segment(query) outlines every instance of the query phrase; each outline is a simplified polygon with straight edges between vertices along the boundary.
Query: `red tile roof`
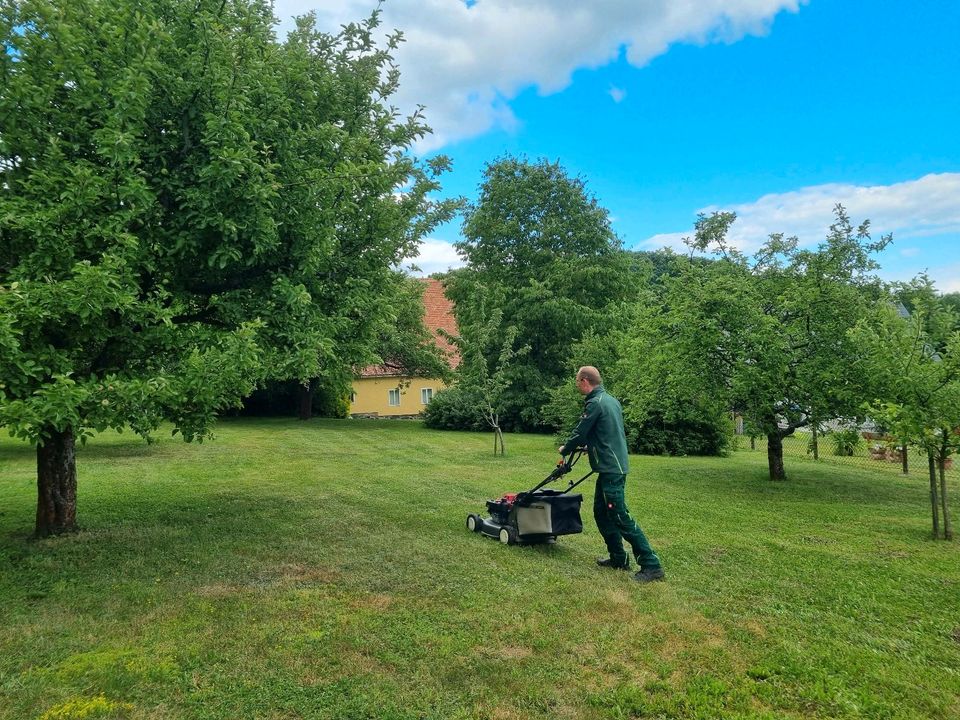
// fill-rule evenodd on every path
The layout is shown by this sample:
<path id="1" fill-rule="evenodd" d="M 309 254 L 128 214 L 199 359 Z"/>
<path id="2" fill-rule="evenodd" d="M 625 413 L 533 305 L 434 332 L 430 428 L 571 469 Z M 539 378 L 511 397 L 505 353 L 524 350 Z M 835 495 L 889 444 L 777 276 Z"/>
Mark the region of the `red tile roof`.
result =
<path id="1" fill-rule="evenodd" d="M 422 280 L 425 284 L 423 297 L 424 311 L 424 327 L 433 334 L 435 344 L 446 354 L 449 366 L 454 369 L 460 364 L 460 357 L 456 347 L 437 331 L 441 329 L 452 335 L 456 335 L 458 331 L 453 312 L 453 303 L 446 297 L 442 281 L 430 278 Z M 403 367 L 393 364 L 388 363 L 380 365 L 369 366 L 360 371 L 360 377 L 402 376 L 408 374 Z"/>
<path id="2" fill-rule="evenodd" d="M 451 335 L 458 335 L 458 330 L 453 311 L 453 303 L 446 297 L 443 282 L 427 277 L 423 300 L 425 309 L 424 320 L 425 328 L 434 335 L 435 344 L 448 355 L 450 367 L 454 369 L 459 365 L 460 357 L 456 347 L 449 342 L 446 338 L 439 334 L 438 330 L 442 330 Z"/>

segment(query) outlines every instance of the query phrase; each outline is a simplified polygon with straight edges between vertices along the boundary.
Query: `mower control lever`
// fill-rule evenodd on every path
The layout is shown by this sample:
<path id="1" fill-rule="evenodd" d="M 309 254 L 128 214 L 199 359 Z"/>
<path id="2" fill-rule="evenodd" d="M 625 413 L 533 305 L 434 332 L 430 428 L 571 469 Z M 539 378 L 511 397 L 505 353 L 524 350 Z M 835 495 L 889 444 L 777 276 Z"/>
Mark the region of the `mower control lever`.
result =
<path id="1" fill-rule="evenodd" d="M 557 464 L 553 471 L 541 482 L 529 491 L 517 495 L 516 502 L 519 506 L 525 504 L 535 493 L 546 485 L 558 479 L 572 471 L 573 467 L 584 453 L 585 448 L 576 448 L 567 457 L 563 458 Z M 575 482 L 571 482 L 565 492 L 580 484 L 588 477 L 595 473 L 592 471 Z"/>

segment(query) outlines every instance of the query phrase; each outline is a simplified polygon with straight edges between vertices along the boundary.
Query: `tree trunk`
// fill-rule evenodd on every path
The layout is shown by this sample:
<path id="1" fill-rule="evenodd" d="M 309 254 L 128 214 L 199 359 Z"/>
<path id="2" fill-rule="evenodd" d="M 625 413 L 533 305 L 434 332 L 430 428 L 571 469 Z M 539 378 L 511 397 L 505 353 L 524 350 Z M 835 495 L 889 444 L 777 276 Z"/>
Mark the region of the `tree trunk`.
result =
<path id="1" fill-rule="evenodd" d="M 817 424 L 815 423 L 812 429 L 812 444 L 813 456 L 815 461 L 819 460 L 818 439 L 818 433 Z"/>
<path id="2" fill-rule="evenodd" d="M 304 384 L 298 382 L 297 390 L 298 416 L 300 420 L 308 420 L 312 418 L 312 407 L 317 381 L 313 379 Z"/>
<path id="3" fill-rule="evenodd" d="M 46 537 L 76 530 L 76 495 L 77 485 L 74 435 L 71 428 L 60 432 L 49 428 L 43 444 L 37 446 L 37 463 L 38 497 L 35 530 L 36 537 Z"/>
<path id="4" fill-rule="evenodd" d="M 755 436 L 751 434 L 750 439 L 750 446 L 751 450 L 755 450 Z"/>
<path id="5" fill-rule="evenodd" d="M 779 430 L 767 434 L 768 446 L 767 450 L 768 458 L 769 476 L 771 480 L 787 480 L 783 460 L 783 436 Z"/>
<path id="6" fill-rule="evenodd" d="M 930 495 L 932 510 L 932 525 L 933 539 L 939 539 L 939 522 L 938 513 L 937 484 L 936 461 L 932 452 L 928 450 L 928 467 L 930 482 Z"/>
<path id="7" fill-rule="evenodd" d="M 901 453 L 902 469 L 902 473 L 906 475 L 909 471 L 908 462 L 908 446 L 905 440 L 901 445 Z"/>
<path id="8" fill-rule="evenodd" d="M 501 456 L 505 456 L 505 451 L 503 435 L 499 425 L 494 425 L 494 455 L 498 455 L 498 443 L 499 445 L 499 453 Z"/>
<path id="9" fill-rule="evenodd" d="M 951 521 L 949 513 L 947 493 L 947 484 L 945 474 L 945 470 L 946 458 L 945 453 L 940 456 L 938 463 L 939 467 L 940 493 L 940 499 L 943 518 L 944 539 L 949 540 L 953 539 Z"/>

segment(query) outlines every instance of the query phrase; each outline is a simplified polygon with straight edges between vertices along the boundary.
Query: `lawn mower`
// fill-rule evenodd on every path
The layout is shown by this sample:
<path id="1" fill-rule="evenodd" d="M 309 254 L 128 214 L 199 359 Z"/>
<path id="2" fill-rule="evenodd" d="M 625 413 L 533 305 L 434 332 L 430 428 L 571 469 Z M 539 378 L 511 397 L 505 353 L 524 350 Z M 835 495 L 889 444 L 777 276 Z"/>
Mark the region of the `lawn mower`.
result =
<path id="1" fill-rule="evenodd" d="M 543 488 L 548 484 L 568 474 L 585 451 L 581 447 L 560 460 L 554 470 L 541 482 L 527 492 L 508 493 L 497 499 L 485 502 L 491 517 L 485 518 L 472 513 L 467 516 L 466 524 L 468 529 L 499 540 L 505 544 L 553 544 L 559 535 L 582 533 L 583 524 L 579 513 L 583 495 L 569 493 L 595 472 L 591 471 L 575 482 L 571 480 L 564 491 Z"/>

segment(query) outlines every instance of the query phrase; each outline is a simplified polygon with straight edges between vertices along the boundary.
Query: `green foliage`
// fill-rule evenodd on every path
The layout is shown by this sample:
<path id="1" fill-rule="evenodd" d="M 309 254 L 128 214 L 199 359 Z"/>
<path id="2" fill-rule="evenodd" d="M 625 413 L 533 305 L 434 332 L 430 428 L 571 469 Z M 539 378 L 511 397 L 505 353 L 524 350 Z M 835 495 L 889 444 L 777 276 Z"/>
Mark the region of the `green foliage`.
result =
<path id="1" fill-rule="evenodd" d="M 501 313 L 503 327 L 516 327 L 518 347 L 529 346 L 529 354 L 516 360 L 505 375 L 508 385 L 502 416 L 503 427 L 543 428 L 541 408 L 548 400 L 548 390 L 567 380 L 572 346 L 589 331 L 607 335 L 622 324 L 623 304 L 647 272 L 642 271 L 634 259 L 620 250 L 620 242 L 611 229 L 607 213 L 588 192 L 583 180 L 569 177 L 560 165 L 544 161 L 532 162 L 506 157 L 487 165 L 478 202 L 467 207 L 463 228 L 464 240 L 457 245 L 469 264 L 450 275 L 449 284 L 461 333 L 473 325 L 486 325 L 494 308 Z M 484 350 L 491 364 L 501 350 L 496 342 Z"/>
<path id="2" fill-rule="evenodd" d="M 660 455 L 718 455 L 723 453 L 731 443 L 732 423 L 727 412 L 718 406 L 710 406 L 680 387 L 665 391 L 670 379 L 664 368 L 648 364 L 642 373 L 631 359 L 640 339 L 621 333 L 601 337 L 590 333 L 572 349 L 571 379 L 577 367 L 597 363 L 603 371 L 604 386 L 623 403 L 626 438 L 631 452 Z M 545 421 L 563 437 L 574 427 L 583 410 L 583 398 L 571 380 L 553 389 L 542 411 Z M 655 338 L 649 337 L 650 341 L 656 344 Z"/>
<path id="3" fill-rule="evenodd" d="M 960 330 L 960 307 L 949 295 L 939 296 L 933 283 L 926 274 L 922 273 L 908 282 L 897 283 L 893 285 L 894 298 L 902 305 L 901 314 L 904 309 L 911 318 L 922 318 L 922 329 L 925 343 L 935 350 L 943 350 L 953 333 Z"/>
<path id="4" fill-rule="evenodd" d="M 393 284 L 387 317 L 389 321 L 380 326 L 374 348 L 380 362 L 401 369 L 407 374 L 436 378 L 450 379 L 451 373 L 447 359 L 436 344 L 432 332 L 425 327 L 423 298 L 426 284 L 401 272 L 395 272 L 391 279 Z"/>
<path id="5" fill-rule="evenodd" d="M 657 411 L 648 411 L 642 423 L 631 423 L 627 437 L 630 450 L 639 454 L 682 456 L 689 455 L 722 455 L 731 445 L 733 432 L 729 422 L 723 415 L 713 417 L 691 413 L 685 416 L 675 416 L 665 417 Z"/>
<path id="6" fill-rule="evenodd" d="M 267 381 L 260 387 L 243 400 L 243 407 L 235 414 L 265 417 L 290 416 L 298 405 L 299 399 L 298 391 L 299 381 Z M 321 417 L 344 418 L 349 414 L 349 385 L 325 384 L 315 386 L 311 406 L 312 415 Z"/>
<path id="7" fill-rule="evenodd" d="M 436 346 L 433 336 L 424 326 L 423 283 L 399 271 L 390 271 L 385 289 L 387 297 L 381 299 L 384 307 L 378 310 L 382 322 L 377 323 L 372 347 L 365 350 L 371 363 L 390 365 L 405 374 L 446 379 L 450 376 L 450 370 L 442 351 Z M 312 414 L 324 417 L 345 417 L 349 412 L 349 396 L 354 373 L 360 366 L 337 365 L 326 368 L 323 378 L 314 380 L 308 386 L 314 388 Z M 244 399 L 244 413 L 263 416 L 290 415 L 299 407 L 300 398 L 297 390 L 303 384 L 299 379 L 287 380 L 268 380 L 249 397 Z"/>
<path id="8" fill-rule="evenodd" d="M 574 381 L 567 381 L 551 389 L 548 394 L 548 401 L 541 409 L 541 413 L 544 423 L 555 431 L 557 442 L 564 442 L 579 420 L 584 410 L 584 398 L 577 388 Z"/>
<path id="9" fill-rule="evenodd" d="M 952 539 L 952 529 L 944 467 L 948 460 L 960 447 L 960 332 L 945 333 L 952 311 L 945 309 L 933 292 L 932 285 L 921 280 L 915 287 L 921 287 L 913 314 L 904 319 L 893 305 L 879 306 L 874 323 L 863 322 L 850 333 L 865 349 L 860 368 L 871 380 L 872 401 L 865 403 L 866 411 L 885 425 L 897 440 L 924 448 L 928 454 L 929 464 L 933 537 L 939 537 L 938 501 L 942 510 L 944 539 Z M 938 490 L 935 464 L 939 466 L 940 486 Z"/>
<path id="10" fill-rule="evenodd" d="M 874 401 L 867 405 L 868 412 L 879 419 L 894 437 L 923 447 L 937 456 L 950 453 L 960 447 L 960 437 L 952 431 L 960 425 L 960 332 L 953 333 L 941 343 L 927 331 L 929 320 L 922 311 L 917 311 L 909 318 L 902 318 L 892 306 L 880 306 L 874 323 L 862 322 L 851 334 L 865 351 L 859 368 L 871 378 Z"/>
<path id="11" fill-rule="evenodd" d="M 456 399 L 458 407 L 464 400 L 476 400 L 478 414 L 494 432 L 494 453 L 505 454 L 501 420 L 508 398 L 507 392 L 510 386 L 515 364 L 529 353 L 529 346 L 516 347 L 518 331 L 515 326 L 503 327 L 502 311 L 498 308 L 492 308 L 481 299 L 471 307 L 472 322 L 459 326 L 459 336 L 448 336 L 449 341 L 457 348 L 461 360 L 454 377 L 459 393 Z M 472 427 L 470 411 L 463 412 L 458 408 L 456 413 L 449 412 L 445 414 L 444 426 L 449 427 L 458 417 L 462 420 L 461 429 Z M 453 410 L 454 406 L 452 402 L 446 405 L 447 410 Z M 439 423 L 430 427 L 442 427 Z"/>
<path id="12" fill-rule="evenodd" d="M 458 383 L 436 393 L 423 411 L 422 416 L 425 426 L 432 429 L 449 430 L 481 430 L 490 429 L 483 413 L 483 399 L 476 390 Z"/>
<path id="13" fill-rule="evenodd" d="M 862 374 L 854 368 L 863 351 L 848 333 L 883 296 L 883 288 L 870 273 L 877 267 L 871 256 L 890 240 L 871 241 L 867 222 L 855 229 L 840 206 L 826 241 L 815 250 L 801 250 L 796 239 L 774 234 L 750 260 L 733 246 L 726 235 L 736 216 L 728 212 L 699 217 L 691 248 L 714 251 L 717 261 L 703 264 L 690 263 L 664 282 L 664 293 L 646 301 L 635 314 L 623 360 L 631 368 L 632 388 L 627 394 L 643 398 L 642 409 L 666 404 L 671 413 L 690 416 L 686 408 L 696 408 L 692 417 L 719 418 L 724 410 L 740 412 L 750 426 L 766 434 L 786 435 L 818 418 L 854 417 L 863 412 L 864 386 Z M 780 472 L 771 460 L 771 478 Z"/>
<path id="14" fill-rule="evenodd" d="M 639 272 L 648 277 L 647 284 L 656 291 L 660 292 L 669 278 L 679 277 L 690 264 L 703 266 L 713 261 L 707 257 L 680 255 L 669 248 L 664 248 L 659 250 L 649 251 L 627 251 L 634 260 L 635 271 Z"/>
<path id="15" fill-rule="evenodd" d="M 853 456 L 856 450 L 863 445 L 863 439 L 856 428 L 840 428 L 829 433 L 830 439 L 833 445 L 834 455 L 841 456 Z"/>
<path id="16" fill-rule="evenodd" d="M 378 14 L 325 34 L 308 15 L 282 43 L 275 38 L 272 5 L 264 0 L 70 0 L 28 0 L 3 4 L 0 15 L 0 211 L 0 424 L 34 443 L 67 431 L 82 438 L 93 432 L 127 425 L 145 435 L 166 418 L 188 439 L 204 437 L 215 414 L 235 405 L 265 378 L 342 386 L 354 367 L 377 360 L 378 341 L 406 304 L 407 294 L 392 269 L 437 222 L 449 218 L 456 203 L 430 199 L 448 162 L 442 157 L 421 163 L 407 151 L 428 130 L 419 115 L 401 119 L 388 102 L 400 79 L 390 56 L 401 39 L 396 33 L 377 45 Z"/>
<path id="17" fill-rule="evenodd" d="M 584 409 L 584 397 L 580 392 L 575 381 L 576 374 L 579 368 L 589 364 L 600 369 L 604 386 L 624 403 L 624 399 L 617 394 L 618 382 L 611 374 L 619 354 L 618 346 L 620 339 L 617 334 L 598 335 L 588 330 L 580 340 L 571 346 L 567 372 L 564 378 L 547 392 L 547 401 L 540 410 L 543 423 L 554 431 L 558 442 L 564 442 L 579 421 Z"/>
<path id="18" fill-rule="evenodd" d="M 84 397 L 108 379 L 115 388 L 134 381 L 143 400 L 155 384 L 158 394 L 200 362 L 190 359 L 192 346 L 212 362 L 247 370 L 238 384 L 207 383 L 198 378 L 182 380 L 212 401 L 215 388 L 225 391 L 228 405 L 250 389 L 257 358 L 222 340 L 253 320 L 262 364 L 270 378 L 341 380 L 356 366 L 376 360 L 378 334 L 397 323 L 396 307 L 410 305 L 391 265 L 412 252 L 420 236 L 452 211 L 452 204 L 428 200 L 446 161 L 419 163 L 404 151 L 427 130 L 418 116 L 398 121 L 386 102 L 399 80 L 390 56 L 400 37 L 391 35 L 383 49 L 373 43 L 379 15 L 330 35 L 316 29 L 312 16 L 301 19 L 285 43 L 275 41 L 269 4 L 257 0 L 171 1 L 145 6 L 125 0 L 79 0 L 68 5 L 32 0 L 9 8 L 5 24 L 4 89 L 0 102 L 3 183 L 0 187 L 0 274 L 9 342 L 0 344 L 7 398 L 27 403 L 38 389 L 46 398 L 28 417 L 86 428 Z M 40 439 L 34 419 L 12 423 L 15 431 Z M 144 421 L 170 415 L 166 398 L 143 415 Z M 125 403 L 115 403 L 111 423 L 123 424 Z M 234 347 L 232 362 L 213 356 Z M 104 425 L 91 415 L 91 428 Z"/>
<path id="19" fill-rule="evenodd" d="M 943 305 L 952 312 L 955 320 L 954 329 L 960 331 L 960 292 L 953 292 L 942 295 L 942 301 Z"/>

